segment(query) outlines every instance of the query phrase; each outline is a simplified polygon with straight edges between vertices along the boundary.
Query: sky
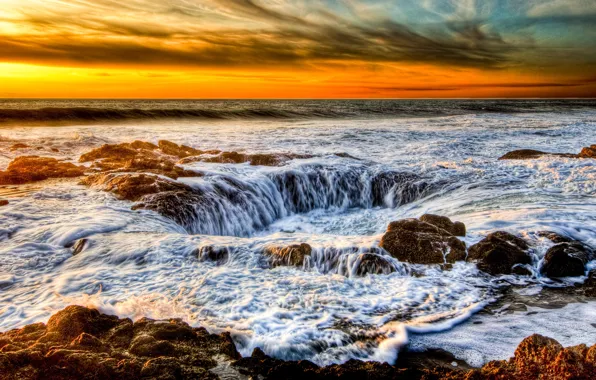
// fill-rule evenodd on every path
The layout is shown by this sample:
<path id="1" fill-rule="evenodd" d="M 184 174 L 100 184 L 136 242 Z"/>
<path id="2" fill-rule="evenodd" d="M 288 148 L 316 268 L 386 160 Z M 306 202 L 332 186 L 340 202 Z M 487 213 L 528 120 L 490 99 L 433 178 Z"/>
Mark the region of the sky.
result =
<path id="1" fill-rule="evenodd" d="M 392 1 L 348 0 L 0 0 L 0 97 L 99 98 L 471 98 L 494 97 L 596 97 L 596 0 L 396 0 Z"/>

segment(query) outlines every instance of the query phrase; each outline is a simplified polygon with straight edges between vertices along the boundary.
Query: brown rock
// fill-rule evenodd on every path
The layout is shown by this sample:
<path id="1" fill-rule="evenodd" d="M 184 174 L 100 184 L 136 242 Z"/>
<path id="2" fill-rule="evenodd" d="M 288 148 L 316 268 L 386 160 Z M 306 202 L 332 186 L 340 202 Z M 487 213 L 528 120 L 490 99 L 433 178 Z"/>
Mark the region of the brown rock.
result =
<path id="1" fill-rule="evenodd" d="M 83 238 L 76 241 L 72 246 L 72 252 L 73 256 L 75 256 L 82 252 L 86 247 L 88 242 L 88 239 Z"/>
<path id="2" fill-rule="evenodd" d="M 306 257 L 311 255 L 312 247 L 307 244 L 303 243 L 287 246 L 288 247 L 270 246 L 265 248 L 264 253 L 270 258 L 272 266 L 302 266 Z"/>
<path id="3" fill-rule="evenodd" d="M 200 162 L 219 163 L 238 164 L 247 162 L 251 165 L 260 166 L 280 166 L 293 159 L 304 159 L 314 157 L 311 155 L 305 155 L 281 153 L 261 154 L 246 154 L 235 152 L 221 152 L 217 151 L 218 154 L 214 156 L 212 152 L 203 152 L 203 155 L 189 157 L 178 162 L 181 163 Z"/>
<path id="4" fill-rule="evenodd" d="M 464 243 L 447 231 L 428 223 L 415 219 L 405 219 L 390 223 L 387 231 L 382 238 L 380 246 L 400 261 L 405 262 L 424 264 L 440 264 L 445 262 L 452 263 L 459 260 L 464 260 L 466 255 L 466 247 Z"/>
<path id="5" fill-rule="evenodd" d="M 0 185 L 22 184 L 45 180 L 51 178 L 70 178 L 84 175 L 85 168 L 77 166 L 71 163 L 63 162 L 53 158 L 33 156 L 23 156 L 15 159 L 10 163 L 5 171 L 0 171 Z"/>
<path id="6" fill-rule="evenodd" d="M 98 335 L 106 332 L 118 324 L 118 318 L 114 316 L 109 316 L 101 314 L 96 310 L 78 306 L 69 306 L 51 317 L 47 324 L 47 329 L 48 333 L 57 333 L 64 339 L 71 340 L 83 333 L 88 333 L 94 335 Z"/>
<path id="7" fill-rule="evenodd" d="M 540 231 L 536 233 L 537 236 L 546 238 L 548 239 L 554 243 L 560 243 L 571 242 L 574 240 L 570 238 L 551 231 Z"/>
<path id="8" fill-rule="evenodd" d="M 9 201 L 8 200 L 0 199 L 0 207 L 5 206 L 9 204 Z"/>
<path id="9" fill-rule="evenodd" d="M 580 153 L 579 156 L 581 158 L 596 158 L 596 145 L 592 145 L 589 147 L 584 147 Z"/>
<path id="10" fill-rule="evenodd" d="M 488 235 L 487 237 L 469 248 L 467 261 L 477 261 L 479 269 L 484 271 L 493 275 L 502 274 L 508 274 L 512 273 L 512 267 L 516 264 L 531 264 L 531 258 L 527 252 L 529 248 L 528 244 L 522 239 L 504 231 L 498 231 Z"/>
<path id="11" fill-rule="evenodd" d="M 159 140 L 158 143 L 159 149 L 165 154 L 175 156 L 179 158 L 184 158 L 190 156 L 194 156 L 202 154 L 203 152 L 199 150 L 194 149 L 194 148 L 183 145 L 178 145 L 172 142 L 165 140 Z"/>
<path id="12" fill-rule="evenodd" d="M 158 177 L 154 175 L 138 174 L 123 174 L 107 173 L 105 174 L 99 174 L 91 175 L 83 179 L 80 183 L 90 186 L 98 187 L 105 191 L 115 194 L 119 199 L 133 201 L 138 201 L 147 195 L 175 191 L 193 191 L 190 187 L 180 183 Z"/>
<path id="13" fill-rule="evenodd" d="M 431 214 L 425 214 L 419 218 L 422 221 L 428 223 L 445 230 L 449 232 L 455 236 L 460 236 L 464 237 L 466 234 L 466 227 L 464 223 L 460 222 L 452 222 L 448 217 Z"/>
<path id="14" fill-rule="evenodd" d="M 579 242 L 569 242 L 567 243 L 560 243 L 552 247 L 546 252 L 542 268 L 540 269 L 542 273 L 549 277 L 556 277 L 583 276 L 585 272 L 585 266 L 592 256 L 591 250 Z"/>
<path id="15" fill-rule="evenodd" d="M 22 143 L 14 143 L 10 148 L 11 151 L 15 151 L 17 150 L 29 148 L 29 145 Z"/>

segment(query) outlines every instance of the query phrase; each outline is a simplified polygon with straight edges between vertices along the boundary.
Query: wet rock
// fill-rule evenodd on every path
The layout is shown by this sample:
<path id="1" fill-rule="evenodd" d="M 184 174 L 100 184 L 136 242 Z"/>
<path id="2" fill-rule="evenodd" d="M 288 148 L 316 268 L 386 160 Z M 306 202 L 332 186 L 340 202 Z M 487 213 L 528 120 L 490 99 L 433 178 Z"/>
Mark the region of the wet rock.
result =
<path id="1" fill-rule="evenodd" d="M 229 249 L 226 247 L 219 247 L 209 245 L 211 246 L 204 246 L 199 249 L 196 254 L 200 261 L 210 261 L 215 262 L 221 265 L 228 261 L 229 253 Z"/>
<path id="2" fill-rule="evenodd" d="M 264 252 L 270 259 L 272 267 L 279 266 L 297 266 L 299 267 L 303 265 L 306 257 L 311 255 L 312 251 L 312 247 L 305 243 L 297 244 L 284 247 L 276 246 L 269 246 L 265 248 Z"/>
<path id="3" fill-rule="evenodd" d="M 389 223 L 387 231 L 381 239 L 380 246 L 400 261 L 421 264 L 439 264 L 447 262 L 452 263 L 459 260 L 464 260 L 466 256 L 466 247 L 464 243 L 447 231 L 428 223 L 415 219 L 405 219 Z"/>
<path id="4" fill-rule="evenodd" d="M 5 171 L 0 171 L 0 185 L 22 184 L 45 180 L 51 178 L 69 178 L 83 176 L 86 168 L 77 166 L 71 163 L 64 162 L 53 158 L 34 156 L 23 156 L 15 159 L 10 163 Z"/>
<path id="5" fill-rule="evenodd" d="M 280 166 L 293 159 L 304 159 L 314 157 L 311 155 L 306 155 L 282 153 L 260 154 L 246 154 L 235 152 L 217 152 L 217 155 L 210 154 L 206 154 L 181 160 L 180 163 L 200 162 L 219 163 L 238 164 L 247 162 L 251 165 L 260 166 Z"/>
<path id="6" fill-rule="evenodd" d="M 394 272 L 395 268 L 391 262 L 385 258 L 379 255 L 371 253 L 362 253 L 359 258 L 359 263 L 356 272 L 357 276 L 364 276 L 368 274 L 388 274 Z"/>
<path id="7" fill-rule="evenodd" d="M 73 256 L 75 256 L 82 252 L 87 246 L 88 244 L 88 239 L 83 238 L 76 241 L 72 246 L 72 252 Z"/>
<path id="8" fill-rule="evenodd" d="M 108 173 L 106 174 L 97 174 L 88 176 L 80 182 L 85 185 L 97 187 L 105 191 L 115 194 L 119 199 L 133 201 L 138 201 L 147 195 L 165 192 L 180 191 L 184 191 L 193 192 L 189 186 L 153 175 L 139 174 L 122 174 Z"/>
<path id="9" fill-rule="evenodd" d="M 81 162 L 93 162 L 92 167 L 101 171 L 122 172 L 138 172 L 158 174 L 175 179 L 182 177 L 188 177 L 199 176 L 196 172 L 186 170 L 176 165 L 176 158 L 156 152 L 153 144 L 140 141 L 135 142 L 112 145 L 107 144 L 102 146 L 82 155 L 79 160 Z"/>
<path id="10" fill-rule="evenodd" d="M 5 206 L 9 204 L 9 201 L 8 200 L 0 199 L 0 207 Z"/>
<path id="11" fill-rule="evenodd" d="M 420 198 L 431 190 L 431 186 L 415 174 L 407 172 L 397 172 L 383 171 L 372 178 L 371 183 L 371 187 L 373 206 L 396 207 L 413 201 Z"/>
<path id="12" fill-rule="evenodd" d="M 540 231 L 536 233 L 537 236 L 546 238 L 548 239 L 554 243 L 562 243 L 571 242 L 574 240 L 570 238 L 551 231 Z"/>
<path id="13" fill-rule="evenodd" d="M 29 148 L 29 145 L 22 143 L 15 143 L 10 147 L 10 151 L 14 151 L 22 149 L 26 149 Z"/>
<path id="14" fill-rule="evenodd" d="M 455 236 L 460 236 L 464 237 L 466 234 L 466 227 L 464 223 L 460 222 L 455 222 L 451 221 L 448 217 L 431 214 L 423 214 L 419 219 L 424 222 L 431 224 L 445 230 L 449 232 Z"/>
<path id="15" fill-rule="evenodd" d="M 560 277 L 583 276 L 586 270 L 585 266 L 592 256 L 591 250 L 579 242 L 567 242 L 560 243 L 550 248 L 546 253 L 544 258 L 544 262 L 540 270 L 546 276 L 555 278 Z"/>
<path id="16" fill-rule="evenodd" d="M 527 251 L 529 247 L 526 241 L 509 233 L 502 231 L 498 231 L 488 235 L 487 237 L 469 248 L 467 261 L 476 261 L 479 269 L 493 275 L 502 274 L 510 274 L 514 265 L 519 264 L 531 264 L 531 258 Z"/>
<path id="17" fill-rule="evenodd" d="M 515 150 L 507 153 L 498 159 L 501 160 L 513 160 L 534 159 L 542 157 L 547 155 L 571 158 L 575 158 L 579 156 L 569 153 L 552 153 L 534 150 L 528 149 L 522 149 L 520 150 Z"/>
<path id="18" fill-rule="evenodd" d="M 158 145 L 159 149 L 165 154 L 175 156 L 179 158 L 184 158 L 190 156 L 194 156 L 198 155 L 203 154 L 203 152 L 188 146 L 175 144 L 175 143 L 165 140 L 159 140 Z"/>
<path id="19" fill-rule="evenodd" d="M 117 379 L 170 378 L 175 374 L 177 379 L 217 379 L 209 370 L 217 365 L 217 360 L 229 361 L 241 358 L 228 334 L 214 335 L 201 328 L 193 328 L 178 320 L 155 321 L 143 319 L 134 324 L 129 320 L 101 314 L 96 310 L 75 306 L 70 306 L 50 318 L 48 325 L 38 324 L 0 334 L 0 380 L 25 379 Z"/>
<path id="20" fill-rule="evenodd" d="M 596 158 L 596 145 L 592 145 L 589 147 L 584 147 L 580 153 L 579 156 L 581 158 Z"/>

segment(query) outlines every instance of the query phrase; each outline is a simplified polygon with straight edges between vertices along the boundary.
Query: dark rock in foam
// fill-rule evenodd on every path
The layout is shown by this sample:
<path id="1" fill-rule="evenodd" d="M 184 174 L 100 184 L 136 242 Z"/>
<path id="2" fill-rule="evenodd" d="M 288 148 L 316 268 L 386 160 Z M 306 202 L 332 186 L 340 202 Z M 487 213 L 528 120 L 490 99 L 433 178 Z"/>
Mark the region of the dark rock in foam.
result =
<path id="1" fill-rule="evenodd" d="M 429 223 L 436 226 L 449 232 L 455 236 L 459 236 L 464 237 L 466 234 L 466 227 L 464 223 L 456 221 L 456 222 L 451 221 L 448 217 L 431 214 L 423 214 L 419 219 L 424 222 Z"/>
<path id="2" fill-rule="evenodd" d="M 529 247 L 526 241 L 512 234 L 502 231 L 498 231 L 488 235 L 487 237 L 469 248 L 467 260 L 477 262 L 478 268 L 492 275 L 512 273 L 514 265 L 519 264 L 531 264 L 531 258 L 528 253 Z"/>
<path id="3" fill-rule="evenodd" d="M 458 239 L 449 232 L 436 226 L 417 219 L 405 219 L 389 223 L 387 231 L 382 238 L 380 246 L 400 261 L 421 264 L 441 264 L 446 262 L 451 263 L 460 260 L 464 260 L 466 256 L 466 248 L 465 243 Z"/>
<path id="4" fill-rule="evenodd" d="M 541 273 L 549 277 L 556 277 L 584 276 L 587 262 L 593 257 L 593 252 L 586 246 L 579 242 L 565 242 L 554 245 L 546 252 L 543 265 L 540 269 Z"/>

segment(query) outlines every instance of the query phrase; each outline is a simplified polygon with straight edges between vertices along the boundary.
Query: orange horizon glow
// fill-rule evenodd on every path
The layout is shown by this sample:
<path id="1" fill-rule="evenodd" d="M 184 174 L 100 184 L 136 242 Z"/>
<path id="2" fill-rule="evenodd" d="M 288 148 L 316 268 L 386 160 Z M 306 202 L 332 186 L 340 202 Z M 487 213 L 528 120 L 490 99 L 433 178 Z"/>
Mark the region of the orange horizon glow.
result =
<path id="1" fill-rule="evenodd" d="M 503 10 L 493 1 L 484 2 L 482 7 L 439 0 L 433 0 L 424 5 L 398 6 L 370 0 L 356 0 L 340 4 L 324 0 L 320 3 L 258 0 L 172 0 L 167 6 L 147 0 L 135 0 L 123 5 L 111 0 L 5 0 L 0 13 L 0 98 L 70 98 L 241 99 L 440 98 L 596 98 L 596 5 L 583 1 L 540 1 Z"/>

